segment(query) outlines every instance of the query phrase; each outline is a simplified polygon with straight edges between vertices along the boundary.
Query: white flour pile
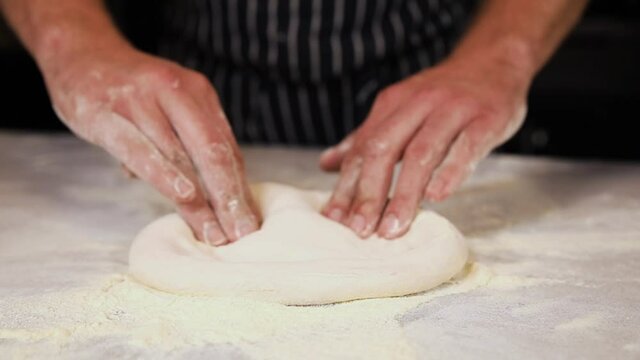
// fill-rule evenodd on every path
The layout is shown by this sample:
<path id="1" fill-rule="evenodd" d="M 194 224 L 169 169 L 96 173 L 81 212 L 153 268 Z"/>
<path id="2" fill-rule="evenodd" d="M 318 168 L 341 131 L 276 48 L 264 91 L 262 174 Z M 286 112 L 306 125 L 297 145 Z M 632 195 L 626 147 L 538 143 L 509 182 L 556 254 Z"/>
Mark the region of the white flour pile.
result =
<path id="1" fill-rule="evenodd" d="M 494 276 L 487 268 L 477 265 L 469 265 L 461 277 L 427 293 L 406 297 L 365 300 L 322 306 L 310 306 L 296 307 L 231 298 L 194 297 L 173 295 L 144 287 L 125 275 L 114 275 L 98 288 L 51 293 L 28 298 L 5 298 L 0 301 L 0 308 L 5 316 L 9 312 L 15 315 L 2 319 L 5 328 L 0 329 L 0 343 L 12 358 L 73 353 L 78 356 L 86 348 L 104 347 L 109 352 L 110 339 L 126 339 L 129 346 L 145 349 L 145 355 L 151 347 L 164 355 L 177 354 L 189 347 L 218 346 L 232 354 L 272 358 L 327 357 L 338 354 L 356 354 L 359 359 L 415 358 L 415 353 L 396 318 L 419 305 L 439 297 L 468 291 L 483 286 L 502 288 L 511 284 L 523 284 L 520 280 Z"/>

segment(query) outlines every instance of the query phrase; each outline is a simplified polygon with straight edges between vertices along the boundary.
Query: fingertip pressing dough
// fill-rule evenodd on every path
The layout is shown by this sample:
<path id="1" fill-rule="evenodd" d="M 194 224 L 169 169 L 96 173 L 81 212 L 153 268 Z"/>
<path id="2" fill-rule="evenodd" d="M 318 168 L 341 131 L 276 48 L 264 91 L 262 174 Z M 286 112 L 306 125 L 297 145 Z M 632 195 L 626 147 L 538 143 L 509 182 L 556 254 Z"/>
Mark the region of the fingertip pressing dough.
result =
<path id="1" fill-rule="evenodd" d="M 406 295 L 428 290 L 448 280 L 461 270 L 466 262 L 468 253 L 464 238 L 447 220 L 433 212 L 421 210 L 408 233 L 401 238 L 389 241 L 375 236 L 362 240 L 348 228 L 322 216 L 318 211 L 329 197 L 328 193 L 302 190 L 278 184 L 264 183 L 253 186 L 253 193 L 264 218 L 261 229 L 229 245 L 214 247 L 197 241 L 186 223 L 176 214 L 167 215 L 151 223 L 138 234 L 131 247 L 129 257 L 130 273 L 139 281 L 152 287 L 174 293 L 242 297 L 293 305 L 325 304 L 358 299 Z"/>

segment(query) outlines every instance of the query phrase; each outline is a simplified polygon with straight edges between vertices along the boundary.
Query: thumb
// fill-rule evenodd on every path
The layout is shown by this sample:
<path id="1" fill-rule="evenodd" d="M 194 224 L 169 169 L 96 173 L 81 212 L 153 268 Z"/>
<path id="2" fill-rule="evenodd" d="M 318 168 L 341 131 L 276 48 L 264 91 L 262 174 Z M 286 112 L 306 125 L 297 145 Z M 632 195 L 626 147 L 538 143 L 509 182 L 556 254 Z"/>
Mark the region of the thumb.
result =
<path id="1" fill-rule="evenodd" d="M 346 155 L 351 149 L 353 145 L 355 137 L 355 132 L 353 132 L 346 137 L 338 144 L 327 149 L 321 154 L 319 162 L 322 169 L 326 171 L 338 171 L 340 168 L 343 160 Z"/>

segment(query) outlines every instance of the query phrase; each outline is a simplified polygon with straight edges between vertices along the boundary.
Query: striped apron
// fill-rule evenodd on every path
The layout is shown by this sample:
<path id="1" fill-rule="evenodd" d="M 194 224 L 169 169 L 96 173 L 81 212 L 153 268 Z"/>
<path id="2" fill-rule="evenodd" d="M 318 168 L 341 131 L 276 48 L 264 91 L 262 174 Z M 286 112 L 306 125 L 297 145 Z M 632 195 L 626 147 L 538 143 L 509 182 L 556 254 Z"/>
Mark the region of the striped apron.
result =
<path id="1" fill-rule="evenodd" d="M 333 145 L 358 126 L 366 117 L 376 95 L 384 87 L 438 62 L 449 52 L 471 13 L 473 2 L 458 0 L 167 0 L 163 10 L 163 28 L 159 43 L 159 54 L 206 74 L 211 80 L 218 93 L 238 141 L 244 143 L 276 143 L 304 145 Z"/>

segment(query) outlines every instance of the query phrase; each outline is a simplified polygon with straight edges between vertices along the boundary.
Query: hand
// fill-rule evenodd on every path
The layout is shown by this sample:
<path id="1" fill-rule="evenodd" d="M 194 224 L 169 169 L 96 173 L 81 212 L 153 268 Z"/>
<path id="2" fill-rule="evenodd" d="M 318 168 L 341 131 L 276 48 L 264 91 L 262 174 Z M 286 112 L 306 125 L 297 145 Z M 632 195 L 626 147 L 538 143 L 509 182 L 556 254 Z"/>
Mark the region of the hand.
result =
<path id="1" fill-rule="evenodd" d="M 104 49 L 86 49 L 76 53 L 43 70 L 54 108 L 61 119 L 80 137 L 105 149 L 138 177 L 148 182 L 176 204 L 178 210 L 199 239 L 213 245 L 223 245 L 258 229 L 260 220 L 245 178 L 243 160 L 213 87 L 203 75 L 168 61 L 145 54 L 127 46 L 117 46 Z"/>
<path id="2" fill-rule="evenodd" d="M 340 170 L 340 177 L 333 194 L 323 211 L 324 215 L 349 227 L 362 237 L 367 237 L 376 231 L 381 236 L 391 240 L 407 232 L 423 197 L 436 202 L 442 200 L 451 194 L 490 151 L 513 135 L 522 124 L 526 111 L 526 98 L 529 80 L 517 68 L 489 59 L 475 58 L 463 60 L 448 60 L 440 65 L 423 71 L 383 90 L 376 99 L 368 117 L 360 127 L 336 146 L 328 149 L 321 157 L 321 166 L 327 170 Z M 392 198 L 387 202 L 395 164 L 402 160 L 402 166 Z"/>

